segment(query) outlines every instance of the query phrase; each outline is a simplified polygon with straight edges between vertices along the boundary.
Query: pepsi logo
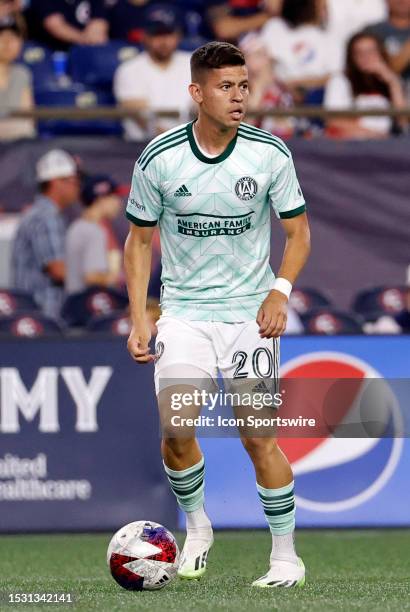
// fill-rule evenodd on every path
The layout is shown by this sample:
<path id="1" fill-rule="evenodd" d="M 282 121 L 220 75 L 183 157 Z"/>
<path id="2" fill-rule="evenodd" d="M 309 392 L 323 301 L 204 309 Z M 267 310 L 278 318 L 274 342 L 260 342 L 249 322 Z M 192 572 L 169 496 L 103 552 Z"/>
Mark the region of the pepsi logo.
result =
<path id="1" fill-rule="evenodd" d="M 308 326 L 309 331 L 314 333 L 329 334 L 335 334 L 340 333 L 342 328 L 342 324 L 340 320 L 330 313 L 321 313 L 314 317 L 309 321 Z"/>
<path id="2" fill-rule="evenodd" d="M 405 306 L 404 292 L 402 290 L 394 288 L 384 290 L 379 296 L 379 302 L 383 311 L 389 313 L 396 314 L 404 310 Z"/>
<path id="3" fill-rule="evenodd" d="M 314 352 L 296 358 L 285 363 L 281 371 L 281 378 L 286 383 L 288 379 L 299 379 L 286 386 L 292 390 L 293 397 L 287 397 L 286 403 L 299 415 L 302 398 L 310 411 L 322 412 L 323 422 L 333 422 L 327 434 L 320 437 L 284 438 L 279 440 L 279 444 L 291 462 L 296 481 L 297 503 L 304 509 L 319 512 L 336 512 L 349 510 L 364 503 L 373 497 L 387 484 L 395 470 L 402 452 L 403 440 L 400 436 L 403 430 L 402 417 L 397 399 L 387 381 L 367 363 L 347 354 L 335 352 Z M 348 437 L 349 427 L 354 427 L 355 437 Z M 306 388 L 311 396 L 306 403 Z M 323 383 L 329 378 L 329 386 Z"/>
<path id="4" fill-rule="evenodd" d="M 112 298 L 108 293 L 102 292 L 99 292 L 92 294 L 88 300 L 87 305 L 88 309 L 94 314 L 99 315 L 106 314 L 110 314 L 115 308 L 114 300 Z"/>
<path id="5" fill-rule="evenodd" d="M 122 336 L 129 335 L 131 331 L 131 322 L 129 318 L 129 317 L 124 316 L 114 321 L 112 325 L 112 331 L 114 334 Z"/>
<path id="6" fill-rule="evenodd" d="M 294 289 L 291 294 L 289 300 L 290 305 L 300 314 L 304 314 L 310 310 L 312 306 L 312 300 L 310 296 L 304 292 L 298 289 Z"/>
<path id="7" fill-rule="evenodd" d="M 14 335 L 24 337 L 35 337 L 40 335 L 44 332 L 44 328 L 42 324 L 37 320 L 31 317 L 25 316 L 27 317 L 22 317 L 13 322 L 12 328 L 11 330 Z"/>
<path id="8" fill-rule="evenodd" d="M 16 306 L 15 301 L 11 295 L 5 292 L 0 292 L 0 314 L 3 315 L 8 316 L 14 313 Z"/>

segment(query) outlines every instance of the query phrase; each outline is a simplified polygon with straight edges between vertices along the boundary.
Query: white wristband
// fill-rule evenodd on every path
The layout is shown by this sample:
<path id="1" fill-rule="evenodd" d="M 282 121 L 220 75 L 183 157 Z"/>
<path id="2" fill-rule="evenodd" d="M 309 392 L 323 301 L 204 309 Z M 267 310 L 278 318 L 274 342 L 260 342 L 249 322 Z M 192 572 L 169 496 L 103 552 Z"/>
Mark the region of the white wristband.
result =
<path id="1" fill-rule="evenodd" d="M 286 279 L 281 277 L 277 277 L 274 281 L 272 289 L 276 290 L 284 294 L 289 299 L 290 294 L 292 290 L 292 284 Z"/>

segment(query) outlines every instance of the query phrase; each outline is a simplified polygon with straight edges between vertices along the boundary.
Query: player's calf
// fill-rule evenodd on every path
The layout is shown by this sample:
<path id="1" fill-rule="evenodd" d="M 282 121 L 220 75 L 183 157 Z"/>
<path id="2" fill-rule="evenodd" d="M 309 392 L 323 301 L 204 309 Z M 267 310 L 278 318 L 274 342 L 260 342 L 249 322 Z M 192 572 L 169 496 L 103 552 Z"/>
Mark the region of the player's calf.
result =
<path id="1" fill-rule="evenodd" d="M 273 438 L 247 438 L 243 437 L 242 441 L 254 464 L 257 480 L 257 490 L 272 537 L 272 549 L 270 557 L 270 567 L 266 574 L 254 582 L 252 586 L 265 587 L 273 587 L 280 586 L 284 587 L 303 586 L 305 578 L 305 569 L 303 563 L 296 553 L 294 543 L 295 513 L 295 504 L 293 475 L 288 461 Z"/>

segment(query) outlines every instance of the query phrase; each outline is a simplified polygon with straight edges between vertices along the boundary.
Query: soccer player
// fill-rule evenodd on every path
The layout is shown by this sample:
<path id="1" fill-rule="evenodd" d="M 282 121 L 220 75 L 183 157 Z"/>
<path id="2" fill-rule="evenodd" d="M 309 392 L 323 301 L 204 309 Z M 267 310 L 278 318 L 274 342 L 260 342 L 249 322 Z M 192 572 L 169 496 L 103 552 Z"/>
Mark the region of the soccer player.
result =
<path id="1" fill-rule="evenodd" d="M 170 396 L 160 382 L 216 379 L 218 369 L 226 379 L 278 377 L 279 340 L 286 327 L 287 303 L 292 286 L 307 260 L 310 241 L 304 198 L 297 179 L 291 154 L 283 142 L 269 133 L 243 123 L 249 92 L 247 68 L 241 50 L 226 42 L 211 42 L 197 49 L 191 57 L 192 82 L 189 91 L 198 108 L 198 119 L 170 130 L 150 142 L 136 162 L 126 214 L 131 224 L 125 247 L 125 262 L 133 328 L 128 340 L 128 350 L 137 363 L 155 362 L 155 380 L 161 419 L 172 412 Z M 292 470 L 274 437 L 240 436 L 254 466 L 258 492 L 272 535 L 272 548 L 268 572 L 252 584 L 257 587 L 303 586 L 306 570 L 294 547 L 295 505 Z M 204 508 L 204 460 L 193 429 L 181 437 L 165 427 L 163 431 L 162 452 L 164 468 L 179 505 L 186 515 L 187 536 L 181 557 L 179 577 L 198 578 L 205 572 L 208 552 L 213 542 L 212 526 Z M 162 316 L 159 321 L 155 356 L 149 350 L 150 333 L 145 314 L 152 236 L 157 223 L 160 229 L 163 270 Z M 269 267 L 270 224 L 270 206 L 280 220 L 286 235 L 286 244 L 277 279 Z M 233 505 L 240 503 L 240 491 L 237 500 L 231 500 Z"/>

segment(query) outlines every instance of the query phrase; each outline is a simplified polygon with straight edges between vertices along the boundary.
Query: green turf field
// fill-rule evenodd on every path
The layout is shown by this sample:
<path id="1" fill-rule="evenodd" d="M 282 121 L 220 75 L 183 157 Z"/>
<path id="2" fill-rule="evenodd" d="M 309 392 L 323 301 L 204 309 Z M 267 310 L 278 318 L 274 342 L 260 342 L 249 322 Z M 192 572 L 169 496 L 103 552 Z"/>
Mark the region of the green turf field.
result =
<path id="1" fill-rule="evenodd" d="M 201 581 L 189 582 L 177 579 L 161 591 L 136 593 L 124 591 L 113 581 L 105 564 L 106 547 L 110 536 L 97 535 L 13 536 L 1 536 L 0 581 L 4 607 L 4 592 L 72 592 L 76 601 L 73 605 L 58 606 L 50 604 L 14 604 L 13 610 L 38 610 L 63 609 L 108 611 L 134 610 L 186 612 L 230 610 L 234 611 L 280 611 L 351 610 L 394 611 L 410 610 L 410 530 L 382 531 L 303 531 L 298 533 L 298 552 L 304 559 L 307 569 L 307 582 L 304 589 L 283 589 L 260 590 L 250 587 L 251 581 L 266 572 L 270 541 L 268 532 L 255 531 L 217 532 L 215 544 L 209 556 L 208 572 Z"/>

